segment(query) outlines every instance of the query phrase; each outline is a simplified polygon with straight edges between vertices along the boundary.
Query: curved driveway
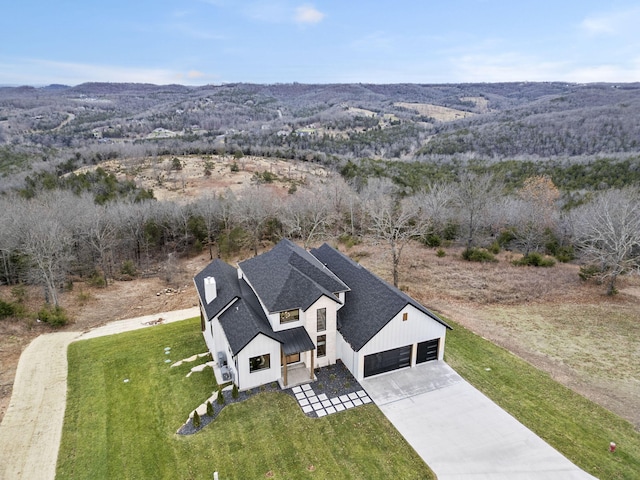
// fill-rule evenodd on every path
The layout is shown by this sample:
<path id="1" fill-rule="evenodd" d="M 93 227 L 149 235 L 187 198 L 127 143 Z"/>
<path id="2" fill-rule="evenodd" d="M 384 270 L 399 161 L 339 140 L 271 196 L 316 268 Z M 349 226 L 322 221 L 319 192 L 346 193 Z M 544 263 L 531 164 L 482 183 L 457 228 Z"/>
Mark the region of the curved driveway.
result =
<path id="1" fill-rule="evenodd" d="M 22 479 L 37 480 L 51 480 L 55 478 L 57 457 L 61 438 L 66 403 L 67 347 L 73 341 L 118 333 L 147 327 L 161 317 L 165 323 L 186 319 L 199 315 L 199 308 L 195 308 L 181 310 L 114 322 L 85 333 L 77 332 L 64 332 L 42 335 L 33 340 L 22 353 L 17 369 L 10 403 L 0 426 L 0 480 L 15 480 Z"/>
<path id="2" fill-rule="evenodd" d="M 366 379 L 360 383 L 369 395 L 388 418 L 441 480 L 595 480 L 595 478 L 580 469 L 459 376 L 453 369 L 443 362 L 429 362 L 412 368 L 393 372 Z"/>

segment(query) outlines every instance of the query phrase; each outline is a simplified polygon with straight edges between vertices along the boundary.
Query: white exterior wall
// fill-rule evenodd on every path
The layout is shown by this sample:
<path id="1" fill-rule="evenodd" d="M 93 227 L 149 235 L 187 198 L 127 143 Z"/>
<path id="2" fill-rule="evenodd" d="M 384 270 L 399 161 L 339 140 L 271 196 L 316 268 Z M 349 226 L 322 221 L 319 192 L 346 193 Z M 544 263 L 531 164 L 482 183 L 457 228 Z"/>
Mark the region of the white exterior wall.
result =
<path id="1" fill-rule="evenodd" d="M 358 357 L 357 352 L 354 352 L 351 347 L 344 339 L 340 333 L 338 332 L 336 336 L 336 344 L 337 356 L 344 364 L 351 373 L 356 377 L 356 368 L 354 368 L 354 364 L 357 364 Z"/>
<path id="2" fill-rule="evenodd" d="M 248 344 L 240 351 L 236 358 L 237 366 L 237 375 L 236 379 L 240 390 L 244 390 L 257 387 L 261 385 L 276 381 L 281 377 L 281 355 L 280 344 L 276 341 L 260 333 Z M 250 373 L 250 368 L 249 359 L 257 356 L 270 354 L 270 368 L 256 371 Z"/>
<path id="3" fill-rule="evenodd" d="M 411 305 L 407 305 L 357 353 L 358 358 L 352 372 L 358 381 L 364 379 L 364 359 L 366 355 L 414 344 L 412 355 L 411 366 L 415 366 L 416 344 L 425 341 L 444 337 L 446 333 L 446 327 Z M 444 349 L 442 340 L 439 352 L 439 357 L 443 355 Z M 408 313 L 408 320 L 402 321 L 403 313 Z"/>
<path id="4" fill-rule="evenodd" d="M 205 329 L 202 333 L 206 344 L 209 351 L 213 354 L 214 350 L 214 344 L 212 331 L 211 327 L 211 323 L 208 319 L 205 310 L 200 302 L 200 310 L 202 318 L 204 318 Z"/>
<path id="5" fill-rule="evenodd" d="M 317 335 L 326 335 L 326 355 L 323 357 L 318 357 L 317 352 L 314 352 L 314 367 L 323 367 L 331 364 L 335 364 L 337 356 L 336 342 L 337 330 L 337 303 L 323 295 L 304 312 L 304 327 L 317 348 Z M 317 311 L 322 308 L 326 308 L 326 330 L 321 332 L 317 332 Z M 306 366 L 311 365 L 308 351 L 303 355 Z"/>

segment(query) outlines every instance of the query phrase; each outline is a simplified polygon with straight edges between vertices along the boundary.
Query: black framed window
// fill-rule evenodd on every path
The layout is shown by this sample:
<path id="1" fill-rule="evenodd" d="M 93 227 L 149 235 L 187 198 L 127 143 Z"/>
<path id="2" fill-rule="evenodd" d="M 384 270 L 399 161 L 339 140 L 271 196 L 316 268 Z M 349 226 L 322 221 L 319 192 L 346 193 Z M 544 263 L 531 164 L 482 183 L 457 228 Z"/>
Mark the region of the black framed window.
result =
<path id="1" fill-rule="evenodd" d="M 295 310 L 291 310 L 280 312 L 280 323 L 282 324 L 287 323 L 294 322 L 299 320 L 299 310 L 297 309 L 293 309 Z"/>
<path id="2" fill-rule="evenodd" d="M 317 356 L 318 358 L 326 356 L 326 335 L 321 335 L 317 337 Z"/>
<path id="3" fill-rule="evenodd" d="M 322 332 L 326 330 L 326 308 L 322 308 L 317 310 L 317 330 L 318 332 Z"/>
<path id="4" fill-rule="evenodd" d="M 250 372 L 253 372 L 261 370 L 270 368 L 270 354 L 260 355 L 261 356 L 252 357 L 249 359 L 250 367 Z"/>

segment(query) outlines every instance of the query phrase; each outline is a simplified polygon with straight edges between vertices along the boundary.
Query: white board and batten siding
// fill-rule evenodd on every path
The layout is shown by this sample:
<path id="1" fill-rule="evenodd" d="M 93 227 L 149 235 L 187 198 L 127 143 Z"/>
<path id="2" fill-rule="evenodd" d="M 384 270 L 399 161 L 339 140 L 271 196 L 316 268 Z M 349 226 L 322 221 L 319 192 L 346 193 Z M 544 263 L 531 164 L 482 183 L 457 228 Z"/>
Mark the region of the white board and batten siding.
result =
<path id="1" fill-rule="evenodd" d="M 317 348 L 317 337 L 320 335 L 326 335 L 326 355 L 323 357 L 318 357 L 316 352 L 314 352 L 315 359 L 314 364 L 315 367 L 323 367 L 331 364 L 335 364 L 337 356 L 336 342 L 337 332 L 337 303 L 326 296 L 321 296 L 318 300 L 311 305 L 304 313 L 304 327 Z M 318 332 L 317 327 L 317 315 L 318 309 L 326 308 L 326 330 Z M 305 363 L 309 366 L 309 361 L 308 354 L 305 354 Z"/>
<path id="2" fill-rule="evenodd" d="M 353 358 L 353 374 L 359 382 L 364 379 L 364 359 L 366 355 L 398 348 L 413 344 L 411 366 L 415 366 L 416 344 L 429 340 L 445 338 L 446 327 L 411 305 L 407 305 L 356 353 L 357 358 Z M 444 349 L 442 344 L 438 354 L 441 361 Z M 402 320 L 406 312 L 408 320 Z"/>
<path id="3" fill-rule="evenodd" d="M 280 343 L 260 333 L 237 354 L 238 386 L 239 390 L 244 390 L 257 387 L 261 385 L 276 381 L 281 377 L 281 356 Z M 270 368 L 250 372 L 250 358 L 270 354 Z"/>

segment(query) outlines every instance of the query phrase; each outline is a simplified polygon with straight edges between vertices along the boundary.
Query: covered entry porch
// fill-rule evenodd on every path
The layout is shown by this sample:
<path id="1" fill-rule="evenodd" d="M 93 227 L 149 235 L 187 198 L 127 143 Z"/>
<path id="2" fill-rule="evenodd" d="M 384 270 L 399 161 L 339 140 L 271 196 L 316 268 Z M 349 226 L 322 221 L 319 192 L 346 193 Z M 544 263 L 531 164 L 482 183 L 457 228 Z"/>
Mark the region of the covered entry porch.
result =
<path id="1" fill-rule="evenodd" d="M 281 336 L 285 337 L 281 345 L 281 376 L 279 380 L 280 387 L 284 389 L 303 384 L 309 383 L 316 380 L 314 373 L 315 345 L 304 328 L 296 328 L 288 331 L 280 332 Z M 301 361 L 303 357 L 306 357 L 306 361 Z"/>

